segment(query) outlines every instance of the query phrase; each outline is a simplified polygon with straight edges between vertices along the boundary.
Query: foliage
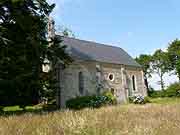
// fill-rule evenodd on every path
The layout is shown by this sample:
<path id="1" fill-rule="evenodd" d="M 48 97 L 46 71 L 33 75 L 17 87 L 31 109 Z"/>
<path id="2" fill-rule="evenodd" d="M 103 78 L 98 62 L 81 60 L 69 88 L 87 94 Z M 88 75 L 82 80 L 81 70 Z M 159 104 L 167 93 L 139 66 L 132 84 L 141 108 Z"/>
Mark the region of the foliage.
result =
<path id="1" fill-rule="evenodd" d="M 151 92 L 150 97 L 156 98 L 159 97 L 180 97 L 180 84 L 178 83 L 173 83 L 175 84 L 171 84 L 166 90 L 162 91 L 152 91 L 152 94 Z"/>
<path id="2" fill-rule="evenodd" d="M 151 77 L 151 74 L 152 72 L 150 68 L 150 64 L 152 60 L 152 57 L 150 55 L 142 54 L 140 56 L 135 58 L 136 61 L 142 66 L 144 73 L 145 77 Z"/>
<path id="3" fill-rule="evenodd" d="M 175 70 L 177 75 L 179 79 L 180 82 L 180 40 L 176 39 L 177 40 L 171 41 L 173 42 L 169 44 L 168 50 L 168 54 L 170 61 L 170 66 L 171 70 Z"/>
<path id="4" fill-rule="evenodd" d="M 129 101 L 130 103 L 139 104 L 143 104 L 150 103 L 150 99 L 148 97 L 144 97 L 140 95 L 137 95 L 129 97 Z"/>
<path id="5" fill-rule="evenodd" d="M 112 92 L 107 91 L 102 94 L 102 95 L 106 97 L 107 97 L 108 102 L 111 104 L 117 104 L 117 99 L 112 93 Z"/>
<path id="6" fill-rule="evenodd" d="M 96 96 L 87 96 L 79 97 L 71 99 L 66 102 L 66 107 L 70 109 L 74 109 L 77 110 L 85 108 L 97 108 L 107 105 L 112 105 L 117 103 L 116 100 L 116 99 L 113 95 L 108 92 L 102 95 Z"/>
<path id="7" fill-rule="evenodd" d="M 180 84 L 179 83 L 176 83 L 172 84 L 166 89 L 164 93 L 164 97 L 180 97 Z"/>
<path id="8" fill-rule="evenodd" d="M 149 55 L 145 55 L 143 54 L 138 57 L 135 59 L 138 63 L 142 65 L 145 77 L 145 83 L 147 88 L 148 84 L 147 80 L 150 76 L 151 77 L 147 71 L 150 71 L 151 74 L 152 72 L 158 74 L 159 78 L 160 76 L 160 81 L 158 82 L 161 86 L 161 88 L 163 91 L 165 86 L 163 78 L 164 74 L 169 72 L 171 71 L 175 72 L 175 73 L 179 79 L 180 82 L 180 40 L 178 39 L 176 39 L 170 43 L 169 44 L 168 48 L 165 52 L 160 49 L 157 49 L 151 58 Z M 157 92 L 153 93 L 153 96 L 164 95 L 160 93 L 162 92 Z M 148 94 L 150 91 L 152 95 L 152 93 L 149 88 L 148 91 L 149 89 Z"/>
<path id="9" fill-rule="evenodd" d="M 47 32 L 48 16 L 53 9 L 55 5 L 50 5 L 44 0 L 1 0 L 0 3 L 0 98 L 1 96 L 0 103 L 2 105 L 12 105 L 17 104 L 21 105 L 34 104 L 38 103 L 39 98 L 44 92 L 44 88 L 48 82 L 50 85 L 50 81 L 54 81 L 49 74 L 44 74 L 42 70 L 42 66 L 46 64 L 45 59 L 54 63 L 56 63 L 59 59 L 65 63 L 69 62 L 69 58 L 64 51 L 65 47 L 59 45 L 60 42 L 55 38 L 51 40 L 51 44 L 47 39 Z M 54 88 L 51 89 L 54 90 Z"/>
<path id="10" fill-rule="evenodd" d="M 151 77 L 152 71 L 151 67 L 150 69 L 151 65 L 150 67 L 152 60 L 152 56 L 144 54 L 141 54 L 138 58 L 137 56 L 135 60 L 142 66 L 144 74 L 144 77 L 146 88 L 149 90 L 148 78 Z"/>
<path id="11" fill-rule="evenodd" d="M 164 92 L 162 91 L 151 91 L 149 94 L 149 96 L 153 98 L 164 97 Z"/>
<path id="12" fill-rule="evenodd" d="M 51 101 L 47 104 L 44 104 L 42 107 L 43 111 L 53 111 L 57 110 L 56 102 L 57 101 L 53 100 Z"/>
<path id="13" fill-rule="evenodd" d="M 57 30 L 58 34 L 62 36 L 75 38 L 76 36 L 72 30 L 64 26 L 58 26 Z"/>
<path id="14" fill-rule="evenodd" d="M 158 73 L 157 74 L 160 78 L 160 82 L 161 88 L 163 91 L 165 86 L 163 78 L 164 74 L 168 72 L 169 70 L 169 61 L 167 53 L 162 51 L 160 48 L 158 51 L 157 49 L 153 55 L 152 66 L 152 68 L 154 73 Z"/>
<path id="15" fill-rule="evenodd" d="M 144 98 L 144 102 L 147 103 L 151 103 L 151 101 L 149 97 L 147 96 L 145 97 Z"/>

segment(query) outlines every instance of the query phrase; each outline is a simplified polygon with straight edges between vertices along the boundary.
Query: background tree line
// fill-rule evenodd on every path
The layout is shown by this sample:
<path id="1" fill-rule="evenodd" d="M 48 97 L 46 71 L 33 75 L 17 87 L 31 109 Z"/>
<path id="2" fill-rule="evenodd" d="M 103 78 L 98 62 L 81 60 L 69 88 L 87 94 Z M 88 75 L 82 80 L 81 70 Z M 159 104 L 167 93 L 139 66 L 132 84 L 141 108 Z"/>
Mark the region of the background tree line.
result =
<path id="1" fill-rule="evenodd" d="M 179 39 L 175 39 L 175 40 L 170 43 L 169 42 L 168 48 L 164 51 L 160 49 L 156 50 L 153 55 L 142 54 L 134 60 L 136 60 L 140 65 L 141 63 L 144 72 L 144 76 L 145 84 L 148 90 L 150 90 L 149 81 L 148 83 L 148 78 L 150 78 L 154 73 L 158 75 L 160 79 L 160 81 L 158 82 L 161 86 L 161 89 L 164 90 L 165 90 L 165 88 L 164 75 L 169 72 L 173 72 L 178 78 L 180 83 L 180 41 Z"/>

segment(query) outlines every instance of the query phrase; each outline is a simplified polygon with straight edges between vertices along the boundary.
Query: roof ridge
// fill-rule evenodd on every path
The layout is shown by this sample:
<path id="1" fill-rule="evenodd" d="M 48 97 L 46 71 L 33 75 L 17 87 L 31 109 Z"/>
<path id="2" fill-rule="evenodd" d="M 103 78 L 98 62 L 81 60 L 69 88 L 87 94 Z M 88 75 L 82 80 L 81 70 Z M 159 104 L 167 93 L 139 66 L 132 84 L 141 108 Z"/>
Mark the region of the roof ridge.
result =
<path id="1" fill-rule="evenodd" d="M 90 45 L 98 46 L 97 45 L 97 44 L 102 45 L 108 47 L 116 48 L 124 50 L 125 49 L 121 49 L 123 48 L 117 46 L 111 45 L 104 43 L 100 43 L 93 41 L 80 39 L 74 37 L 70 37 L 62 36 L 61 37 L 70 39 L 75 40 L 76 40 L 88 43 L 94 43 Z M 60 35 L 59 34 L 59 36 L 60 36 Z"/>
<path id="2" fill-rule="evenodd" d="M 56 34 L 57 38 L 62 38 L 63 42 L 68 46 L 73 47 L 75 50 L 72 51 L 72 56 L 77 58 L 78 59 L 88 60 L 92 58 L 95 60 L 103 62 L 110 62 L 115 64 L 115 63 L 127 65 L 131 65 L 136 67 L 140 67 L 140 66 L 125 50 L 117 46 L 107 45 L 102 43 L 98 43 L 93 41 L 89 41 L 75 38 L 73 37 L 68 37 L 57 35 Z M 73 46 L 74 45 L 76 46 Z"/>

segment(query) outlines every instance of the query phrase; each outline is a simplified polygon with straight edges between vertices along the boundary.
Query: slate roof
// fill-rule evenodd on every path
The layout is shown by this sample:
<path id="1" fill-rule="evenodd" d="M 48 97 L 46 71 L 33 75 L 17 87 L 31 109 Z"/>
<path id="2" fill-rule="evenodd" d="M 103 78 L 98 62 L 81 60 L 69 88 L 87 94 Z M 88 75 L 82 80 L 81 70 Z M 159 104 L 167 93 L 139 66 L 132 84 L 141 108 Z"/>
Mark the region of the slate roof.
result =
<path id="1" fill-rule="evenodd" d="M 104 62 L 106 63 L 119 64 L 131 66 L 137 67 L 141 67 L 129 54 L 125 52 L 122 48 L 108 45 L 97 43 L 89 41 L 81 40 L 73 38 L 65 37 L 63 37 L 62 40 L 63 40 L 63 44 L 67 46 L 69 52 L 72 57 L 78 59 L 90 61 Z"/>

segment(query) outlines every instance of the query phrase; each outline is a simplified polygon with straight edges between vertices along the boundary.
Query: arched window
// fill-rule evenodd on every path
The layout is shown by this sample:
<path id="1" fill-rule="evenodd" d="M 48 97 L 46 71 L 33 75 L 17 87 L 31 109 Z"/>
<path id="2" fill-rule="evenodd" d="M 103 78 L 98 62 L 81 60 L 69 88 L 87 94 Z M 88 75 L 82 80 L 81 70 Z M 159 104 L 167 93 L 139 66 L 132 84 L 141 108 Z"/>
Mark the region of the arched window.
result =
<path id="1" fill-rule="evenodd" d="M 133 74 L 132 79 L 132 83 L 134 92 L 136 89 L 136 85 L 135 76 Z"/>
<path id="2" fill-rule="evenodd" d="M 84 77 L 82 72 L 79 72 L 79 90 L 80 94 L 83 94 L 84 92 Z"/>

